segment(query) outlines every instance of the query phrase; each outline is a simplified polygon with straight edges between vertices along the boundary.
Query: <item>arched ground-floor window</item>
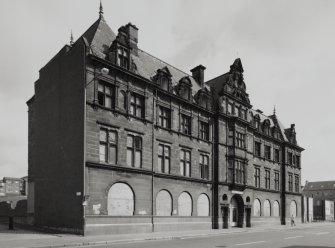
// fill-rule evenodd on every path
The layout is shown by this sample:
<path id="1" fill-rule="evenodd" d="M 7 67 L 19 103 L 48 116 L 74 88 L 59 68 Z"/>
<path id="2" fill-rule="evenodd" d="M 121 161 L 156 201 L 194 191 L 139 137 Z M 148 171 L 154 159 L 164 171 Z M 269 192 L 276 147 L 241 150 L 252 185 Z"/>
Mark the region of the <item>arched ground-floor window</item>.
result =
<path id="1" fill-rule="evenodd" d="M 171 216 L 172 212 L 172 198 L 170 193 L 166 190 L 162 190 L 157 194 L 156 199 L 156 215 L 159 216 Z"/>
<path id="2" fill-rule="evenodd" d="M 107 206 L 108 215 L 117 216 L 132 216 L 134 213 L 134 194 L 131 188 L 127 184 L 123 183 L 117 183 L 113 184 L 108 193 Z"/>
<path id="3" fill-rule="evenodd" d="M 253 203 L 253 216 L 261 216 L 261 205 L 260 200 L 256 198 Z"/>
<path id="4" fill-rule="evenodd" d="M 295 201 L 293 200 L 292 199 L 290 206 L 290 216 L 289 216 L 290 218 L 293 214 L 293 217 L 296 217 L 297 215 L 297 206 Z"/>
<path id="5" fill-rule="evenodd" d="M 181 216 L 191 216 L 192 214 L 192 199 L 189 193 L 185 192 L 182 192 L 179 197 L 178 200 L 178 215 Z"/>
<path id="6" fill-rule="evenodd" d="M 264 216 L 268 217 L 271 216 L 271 207 L 270 202 L 269 200 L 265 200 L 264 203 Z"/>
<path id="7" fill-rule="evenodd" d="M 197 201 L 197 210 L 198 216 L 209 216 L 209 210 L 210 204 L 208 196 L 205 194 L 200 194 Z"/>
<path id="8" fill-rule="evenodd" d="M 278 201 L 274 201 L 273 206 L 273 216 L 275 217 L 279 217 L 280 215 L 280 210 Z"/>

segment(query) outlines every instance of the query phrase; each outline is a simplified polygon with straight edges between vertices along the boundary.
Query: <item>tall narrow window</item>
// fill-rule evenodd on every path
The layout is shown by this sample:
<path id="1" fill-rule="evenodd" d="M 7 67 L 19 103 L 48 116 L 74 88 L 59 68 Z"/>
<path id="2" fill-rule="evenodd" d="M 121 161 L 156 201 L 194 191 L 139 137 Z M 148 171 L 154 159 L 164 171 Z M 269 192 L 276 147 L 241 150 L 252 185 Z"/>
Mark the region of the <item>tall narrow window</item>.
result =
<path id="1" fill-rule="evenodd" d="M 236 146 L 240 148 L 245 148 L 245 134 L 239 133 L 241 132 L 236 132 Z"/>
<path id="2" fill-rule="evenodd" d="M 288 152 L 287 155 L 287 163 L 290 165 L 294 164 L 293 163 L 293 154 L 290 152 Z"/>
<path id="3" fill-rule="evenodd" d="M 190 117 L 186 115 L 181 115 L 181 119 L 180 128 L 181 132 L 187 135 L 191 135 L 191 117 Z"/>
<path id="4" fill-rule="evenodd" d="M 100 142 L 99 147 L 99 157 L 101 162 L 116 164 L 117 162 L 117 135 L 116 131 L 109 130 L 105 129 L 100 129 L 100 133 L 99 137 Z"/>
<path id="5" fill-rule="evenodd" d="M 259 142 L 255 142 L 255 155 L 259 157 L 261 156 L 261 143 Z"/>
<path id="6" fill-rule="evenodd" d="M 274 158 L 275 162 L 279 163 L 280 161 L 280 150 L 278 149 L 274 149 Z"/>
<path id="7" fill-rule="evenodd" d="M 265 158 L 269 160 L 271 160 L 271 147 L 267 145 L 266 144 L 264 149 L 265 157 Z"/>
<path id="8" fill-rule="evenodd" d="M 127 164 L 128 166 L 137 167 L 141 167 L 142 165 L 142 138 L 138 136 L 128 135 L 127 138 Z"/>
<path id="9" fill-rule="evenodd" d="M 235 183 L 242 184 L 244 184 L 245 178 L 244 163 L 242 161 L 236 160 L 235 163 Z"/>
<path id="10" fill-rule="evenodd" d="M 127 99 L 125 91 L 120 91 L 119 106 L 121 109 L 126 110 L 127 106 L 126 108 L 127 105 L 127 101 L 126 99 Z"/>
<path id="11" fill-rule="evenodd" d="M 128 49 L 122 47 L 118 47 L 117 52 L 117 64 L 122 67 L 128 69 L 129 67 L 129 66 Z"/>
<path id="12" fill-rule="evenodd" d="M 295 175 L 295 182 L 294 180 L 295 188 L 295 192 L 299 193 L 299 187 L 300 189 L 299 184 L 300 184 L 299 181 L 299 176 Z"/>
<path id="13" fill-rule="evenodd" d="M 278 192 L 279 188 L 279 172 L 275 172 L 274 175 L 275 176 L 274 179 L 275 190 L 277 190 Z"/>
<path id="14" fill-rule="evenodd" d="M 227 105 L 227 114 L 231 115 L 232 113 L 232 105 L 233 104 L 229 103 Z"/>
<path id="15" fill-rule="evenodd" d="M 265 170 L 265 187 L 266 189 L 270 189 L 270 170 Z"/>
<path id="16" fill-rule="evenodd" d="M 98 103 L 99 105 L 110 109 L 115 107 L 115 90 L 114 86 L 108 86 L 104 84 L 100 83 L 98 85 Z"/>
<path id="17" fill-rule="evenodd" d="M 209 124 L 205 122 L 201 121 L 200 122 L 200 138 L 204 140 L 207 140 L 208 142 L 209 138 Z"/>
<path id="18" fill-rule="evenodd" d="M 159 144 L 158 149 L 158 171 L 164 173 L 170 173 L 170 147 L 166 145 L 162 144 Z"/>
<path id="19" fill-rule="evenodd" d="M 130 110 L 130 114 L 137 117 L 144 118 L 144 97 L 140 95 L 132 93 L 131 95 Z"/>
<path id="20" fill-rule="evenodd" d="M 234 114 L 237 116 L 241 115 L 240 114 L 240 108 L 238 106 L 234 106 Z"/>
<path id="21" fill-rule="evenodd" d="M 181 149 L 180 154 L 180 174 L 187 177 L 190 177 L 191 173 L 190 171 L 191 169 L 191 154 L 189 150 L 187 150 Z"/>
<path id="22" fill-rule="evenodd" d="M 166 128 L 170 128 L 171 126 L 171 113 L 170 109 L 160 106 L 159 109 L 159 125 L 162 127 Z"/>
<path id="23" fill-rule="evenodd" d="M 298 155 L 294 156 L 296 157 L 296 166 L 300 168 L 300 156 Z"/>
<path id="24" fill-rule="evenodd" d="M 255 187 L 260 188 L 260 168 L 256 167 L 255 168 L 255 172 L 254 177 Z"/>
<path id="25" fill-rule="evenodd" d="M 289 191 L 292 192 L 293 192 L 293 175 L 291 174 L 289 174 L 288 182 L 289 186 Z"/>
<path id="26" fill-rule="evenodd" d="M 200 162 L 199 160 L 200 168 L 201 178 L 203 179 L 207 179 L 208 181 L 209 177 L 209 159 L 208 155 L 200 154 Z"/>

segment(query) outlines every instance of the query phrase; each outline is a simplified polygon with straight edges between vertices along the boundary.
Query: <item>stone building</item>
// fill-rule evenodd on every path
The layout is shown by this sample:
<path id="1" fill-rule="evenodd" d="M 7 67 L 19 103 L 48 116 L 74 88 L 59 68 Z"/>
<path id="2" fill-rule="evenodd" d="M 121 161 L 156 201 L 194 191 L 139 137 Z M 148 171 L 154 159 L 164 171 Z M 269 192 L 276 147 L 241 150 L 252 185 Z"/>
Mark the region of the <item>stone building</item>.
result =
<path id="1" fill-rule="evenodd" d="M 119 28 L 116 35 L 107 24 L 100 7 L 99 19 L 77 40 L 65 46 L 41 69 L 39 78 L 35 83 L 35 95 L 27 102 L 29 110 L 29 194 L 28 205 L 33 209 L 35 225 L 64 229 L 84 234 L 163 231 L 168 230 L 203 229 L 254 226 L 264 224 L 284 224 L 291 215 L 301 216 L 300 170 L 302 149 L 297 143 L 294 123 L 286 130 L 276 115 L 266 116 L 259 110 L 252 109 L 243 76 L 243 67 L 240 59 L 236 59 L 227 73 L 205 82 L 204 77 L 205 67 L 200 65 L 192 69 L 190 75 L 138 48 L 138 28 L 130 23 Z"/>

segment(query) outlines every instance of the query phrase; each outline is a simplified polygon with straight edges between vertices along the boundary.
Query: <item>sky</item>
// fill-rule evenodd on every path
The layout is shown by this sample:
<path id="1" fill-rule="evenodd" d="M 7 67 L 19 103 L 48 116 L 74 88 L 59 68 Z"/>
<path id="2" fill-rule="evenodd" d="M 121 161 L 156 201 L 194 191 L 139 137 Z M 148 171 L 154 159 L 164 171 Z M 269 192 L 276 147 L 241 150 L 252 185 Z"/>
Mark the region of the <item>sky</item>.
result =
<path id="1" fill-rule="evenodd" d="M 260 109 L 267 115 L 273 114 L 274 105 L 278 117 L 285 126 L 295 122 L 298 144 L 306 149 L 302 154 L 302 184 L 307 181 L 335 180 L 335 166 L 332 155 L 334 147 L 335 135 L 334 95 L 335 87 L 335 1 L 311 0 L 175 0 L 103 0 L 104 17 L 116 34 L 120 26 L 131 22 L 139 28 L 139 48 L 165 61 L 186 72 L 200 64 L 206 67 L 205 80 L 211 79 L 228 71 L 230 66 L 237 57 L 241 58 L 244 69 L 244 78 L 253 109 Z M 34 95 L 34 82 L 39 78 L 39 71 L 64 45 L 69 43 L 71 29 L 75 40 L 98 19 L 99 0 L 0 0 L 0 87 L 0 178 L 4 176 L 19 177 L 27 175 L 28 161 L 28 118 L 26 101 Z"/>

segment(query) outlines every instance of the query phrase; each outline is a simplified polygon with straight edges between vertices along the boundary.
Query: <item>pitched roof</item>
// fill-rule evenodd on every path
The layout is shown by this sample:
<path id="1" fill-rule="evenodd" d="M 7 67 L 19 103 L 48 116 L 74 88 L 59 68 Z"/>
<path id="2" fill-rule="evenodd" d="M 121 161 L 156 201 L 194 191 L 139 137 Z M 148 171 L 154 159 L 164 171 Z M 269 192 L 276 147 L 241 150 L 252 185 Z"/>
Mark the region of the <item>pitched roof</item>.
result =
<path id="1" fill-rule="evenodd" d="M 335 190 L 335 181 L 318 181 L 316 182 L 309 182 L 305 185 L 304 190 L 305 191 L 310 191 L 327 190 Z"/>
<path id="2" fill-rule="evenodd" d="M 106 56 L 108 52 L 108 50 L 111 44 L 116 37 L 115 33 L 112 30 L 106 22 L 103 16 L 101 14 L 99 18 L 99 19 L 89 27 L 81 37 L 85 37 L 89 44 L 92 50 L 92 53 L 97 56 L 104 59 Z"/>
<path id="3" fill-rule="evenodd" d="M 137 73 L 143 77 L 148 79 L 151 80 L 151 79 L 156 73 L 158 69 L 162 69 L 166 66 L 171 74 L 172 84 L 172 86 L 173 86 L 177 85 L 180 79 L 184 77 L 189 77 L 190 80 L 192 84 L 192 90 L 194 95 L 201 87 L 200 86 L 192 76 L 163 61 L 159 59 L 140 49 L 138 49 L 138 56 L 132 55 L 131 56 L 131 57 L 137 68 Z"/>

